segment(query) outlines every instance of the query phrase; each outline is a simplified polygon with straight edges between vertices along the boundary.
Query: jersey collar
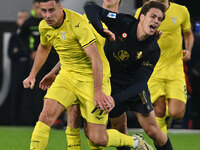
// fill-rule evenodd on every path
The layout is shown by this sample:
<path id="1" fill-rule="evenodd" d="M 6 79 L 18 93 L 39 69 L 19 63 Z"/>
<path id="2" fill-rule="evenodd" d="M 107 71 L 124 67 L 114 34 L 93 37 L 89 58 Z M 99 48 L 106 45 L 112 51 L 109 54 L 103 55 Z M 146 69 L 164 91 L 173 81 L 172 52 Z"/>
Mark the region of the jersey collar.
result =
<path id="1" fill-rule="evenodd" d="M 63 11 L 64 15 L 63 20 L 60 26 L 59 26 L 53 29 L 57 29 L 60 28 L 63 24 L 66 18 L 66 14 L 64 10 Z"/>

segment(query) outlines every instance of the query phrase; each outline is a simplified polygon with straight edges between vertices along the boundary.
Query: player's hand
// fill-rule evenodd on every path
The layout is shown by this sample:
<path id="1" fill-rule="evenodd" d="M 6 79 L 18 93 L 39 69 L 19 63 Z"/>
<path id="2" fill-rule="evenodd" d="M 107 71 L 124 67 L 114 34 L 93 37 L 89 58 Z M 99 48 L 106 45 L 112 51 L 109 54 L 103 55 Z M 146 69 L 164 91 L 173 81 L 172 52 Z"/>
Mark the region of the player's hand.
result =
<path id="1" fill-rule="evenodd" d="M 107 112 L 111 106 L 111 104 L 109 100 L 107 99 L 107 95 L 102 92 L 103 91 L 99 91 L 95 93 L 94 96 L 94 101 L 95 107 L 96 107 L 103 111 L 104 110 Z"/>
<path id="2" fill-rule="evenodd" d="M 109 108 L 108 109 L 107 113 L 108 113 L 115 107 L 115 103 L 113 97 L 112 96 L 108 96 L 106 97 L 110 104 L 111 104 Z"/>
<path id="3" fill-rule="evenodd" d="M 155 34 L 157 39 L 158 40 L 159 40 L 162 34 L 162 31 L 161 30 L 157 30 Z"/>
<path id="4" fill-rule="evenodd" d="M 53 72 L 49 72 L 48 74 L 43 77 L 39 84 L 39 88 L 43 89 L 41 90 L 46 90 L 51 86 L 54 81 L 56 77 L 55 73 Z"/>
<path id="5" fill-rule="evenodd" d="M 187 61 L 191 59 L 191 51 L 189 50 L 183 50 L 183 61 Z"/>
<path id="6" fill-rule="evenodd" d="M 110 41 L 115 41 L 115 34 L 109 30 L 105 29 L 102 31 L 105 32 L 108 36 Z"/>
<path id="7" fill-rule="evenodd" d="M 30 74 L 23 82 L 23 84 L 24 88 L 28 88 L 33 89 L 34 87 L 35 81 L 35 77 Z"/>

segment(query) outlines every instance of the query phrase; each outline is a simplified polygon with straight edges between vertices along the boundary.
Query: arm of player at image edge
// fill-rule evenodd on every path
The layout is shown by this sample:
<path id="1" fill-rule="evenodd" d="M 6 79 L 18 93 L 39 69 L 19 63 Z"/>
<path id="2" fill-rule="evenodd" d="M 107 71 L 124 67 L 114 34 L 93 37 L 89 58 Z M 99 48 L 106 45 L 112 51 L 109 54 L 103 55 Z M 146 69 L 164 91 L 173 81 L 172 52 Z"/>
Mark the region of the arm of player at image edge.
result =
<path id="1" fill-rule="evenodd" d="M 183 51 L 183 61 L 187 61 L 191 59 L 191 53 L 194 41 L 194 38 L 193 33 L 191 28 L 190 27 L 189 31 L 185 32 L 183 32 L 184 36 L 185 48 Z"/>

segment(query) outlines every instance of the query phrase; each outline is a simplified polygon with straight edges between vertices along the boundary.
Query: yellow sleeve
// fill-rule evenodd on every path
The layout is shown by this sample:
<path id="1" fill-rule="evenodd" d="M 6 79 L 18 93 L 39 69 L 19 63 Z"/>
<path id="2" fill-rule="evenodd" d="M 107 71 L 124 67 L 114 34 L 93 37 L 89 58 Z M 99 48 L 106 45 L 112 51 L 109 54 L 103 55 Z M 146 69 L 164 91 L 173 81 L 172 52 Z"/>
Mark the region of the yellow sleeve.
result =
<path id="1" fill-rule="evenodd" d="M 43 45 L 49 45 L 49 41 L 47 39 L 44 35 L 45 34 L 45 30 L 41 27 L 43 27 L 42 20 L 39 25 L 40 39 L 40 43 Z"/>
<path id="2" fill-rule="evenodd" d="M 134 17 L 137 19 L 138 19 L 141 11 L 141 7 L 137 9 Z"/>
<path id="3" fill-rule="evenodd" d="M 90 45 L 91 44 L 96 41 L 95 37 L 91 29 L 90 28 L 88 23 L 82 18 L 80 19 L 82 20 L 79 20 L 75 21 L 72 25 L 72 29 L 78 40 L 82 48 L 84 48 Z"/>
<path id="4" fill-rule="evenodd" d="M 184 9 L 183 16 L 183 22 L 181 26 L 182 26 L 182 28 L 183 32 L 187 32 L 191 27 L 190 16 L 188 9 L 184 6 L 184 7 L 183 11 Z"/>

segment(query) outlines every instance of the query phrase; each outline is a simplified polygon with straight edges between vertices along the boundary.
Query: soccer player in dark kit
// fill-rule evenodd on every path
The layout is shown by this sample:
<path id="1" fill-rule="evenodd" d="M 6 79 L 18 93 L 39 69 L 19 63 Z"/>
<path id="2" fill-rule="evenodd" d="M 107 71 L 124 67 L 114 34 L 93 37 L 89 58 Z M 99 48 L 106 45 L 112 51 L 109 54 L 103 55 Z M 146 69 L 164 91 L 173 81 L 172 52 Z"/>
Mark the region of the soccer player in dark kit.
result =
<path id="1" fill-rule="evenodd" d="M 155 66 L 160 56 L 160 49 L 157 42 L 157 36 L 155 35 L 157 30 L 164 18 L 165 6 L 159 2 L 151 1 L 143 6 L 139 20 L 137 20 L 132 16 L 126 14 L 116 13 L 102 8 L 96 5 L 88 5 L 84 7 L 88 18 L 96 30 L 103 36 L 111 39 L 115 39 L 115 41 L 107 41 L 104 49 L 110 64 L 111 70 L 111 82 L 112 92 L 109 98 L 114 99 L 116 107 L 108 114 L 113 128 L 118 129 L 125 125 L 123 121 L 127 118 L 125 112 L 128 110 L 133 111 L 137 117 L 140 124 L 144 130 L 153 140 L 155 145 L 158 150 L 172 150 L 173 148 L 169 139 L 160 129 L 155 119 L 155 114 L 151 103 L 149 90 L 148 89 L 147 82 L 152 73 Z M 108 26 L 108 30 L 102 27 L 101 20 Z"/>

